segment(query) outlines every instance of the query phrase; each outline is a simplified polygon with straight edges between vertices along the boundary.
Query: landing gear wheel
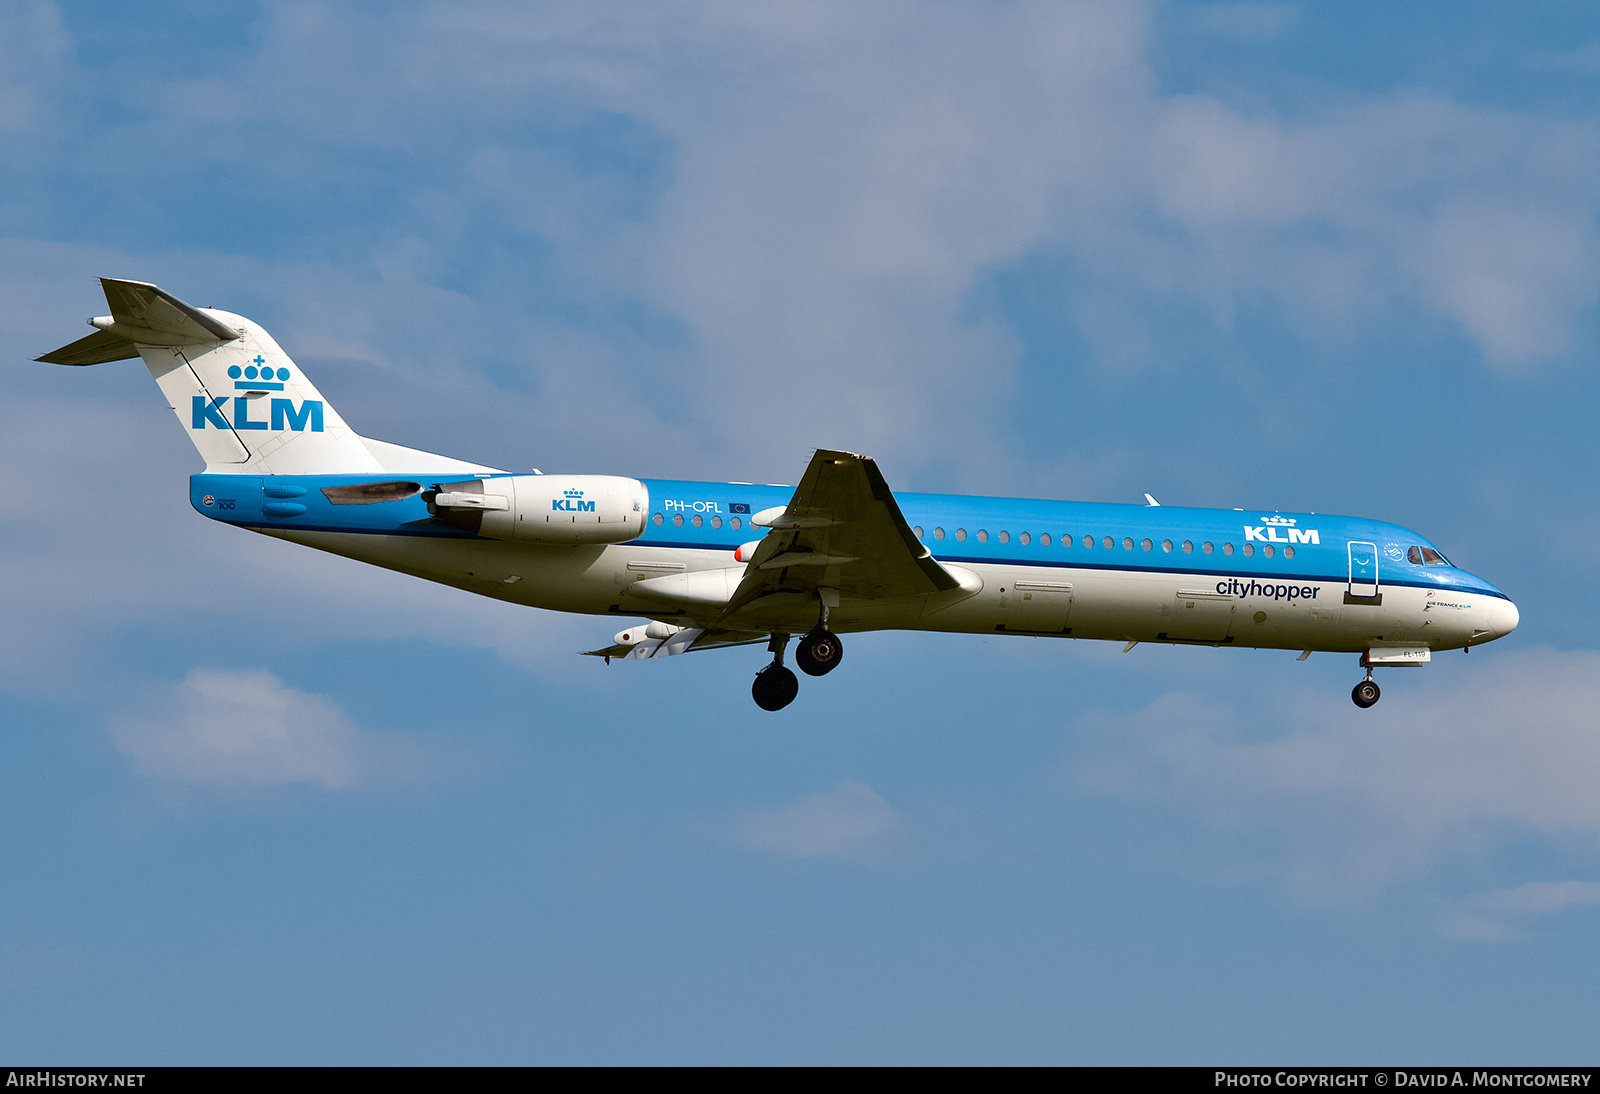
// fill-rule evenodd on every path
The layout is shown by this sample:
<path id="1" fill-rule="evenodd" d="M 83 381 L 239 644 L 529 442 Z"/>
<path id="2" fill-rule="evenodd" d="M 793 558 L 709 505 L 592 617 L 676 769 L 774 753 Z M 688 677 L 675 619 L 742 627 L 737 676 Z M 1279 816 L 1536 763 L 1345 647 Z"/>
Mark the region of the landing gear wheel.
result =
<path id="1" fill-rule="evenodd" d="M 784 708 L 794 700 L 798 692 L 798 679 L 790 669 L 778 664 L 770 664 L 758 673 L 752 685 L 752 696 L 757 705 L 768 711 L 776 711 Z"/>
<path id="2" fill-rule="evenodd" d="M 1369 708 L 1378 702 L 1381 694 L 1378 684 L 1368 679 L 1356 684 L 1352 691 L 1352 700 L 1359 707 L 1364 709 Z"/>
<path id="3" fill-rule="evenodd" d="M 842 644 L 838 636 L 827 630 L 819 628 L 806 634 L 798 643 L 795 652 L 795 662 L 802 671 L 812 676 L 823 676 L 839 665 L 842 658 Z"/>

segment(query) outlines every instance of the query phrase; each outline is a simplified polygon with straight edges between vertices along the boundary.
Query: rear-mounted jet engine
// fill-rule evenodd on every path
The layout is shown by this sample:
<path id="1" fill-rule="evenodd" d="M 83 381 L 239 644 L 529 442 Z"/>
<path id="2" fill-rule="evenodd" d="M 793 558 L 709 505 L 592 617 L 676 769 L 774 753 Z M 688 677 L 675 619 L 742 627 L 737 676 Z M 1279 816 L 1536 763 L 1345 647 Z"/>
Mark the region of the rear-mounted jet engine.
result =
<path id="1" fill-rule="evenodd" d="M 649 493 L 639 480 L 609 476 L 576 475 L 519 475 L 503 476 L 437 484 L 422 493 L 431 514 L 443 524 L 489 538 L 560 545 L 620 543 L 635 539 L 644 532 Z"/>

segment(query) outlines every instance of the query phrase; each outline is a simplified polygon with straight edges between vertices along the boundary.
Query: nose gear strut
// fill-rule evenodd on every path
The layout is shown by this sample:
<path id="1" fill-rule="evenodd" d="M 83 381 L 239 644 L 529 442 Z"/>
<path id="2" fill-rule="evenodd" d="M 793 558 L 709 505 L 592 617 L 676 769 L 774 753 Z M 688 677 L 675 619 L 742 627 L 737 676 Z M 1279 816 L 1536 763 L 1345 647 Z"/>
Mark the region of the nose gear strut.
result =
<path id="1" fill-rule="evenodd" d="M 1354 687 L 1352 691 L 1352 700 L 1359 707 L 1364 709 L 1369 708 L 1378 702 L 1381 692 L 1378 686 L 1372 679 L 1372 667 L 1368 664 L 1365 679 Z"/>

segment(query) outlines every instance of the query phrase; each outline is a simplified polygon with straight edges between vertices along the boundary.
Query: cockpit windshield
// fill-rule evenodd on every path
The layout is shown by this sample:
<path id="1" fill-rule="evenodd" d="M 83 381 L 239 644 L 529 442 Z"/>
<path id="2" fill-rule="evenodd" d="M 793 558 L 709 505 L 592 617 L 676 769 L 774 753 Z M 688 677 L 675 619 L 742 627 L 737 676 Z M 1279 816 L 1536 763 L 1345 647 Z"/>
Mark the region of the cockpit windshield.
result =
<path id="1" fill-rule="evenodd" d="M 1430 547 L 1413 545 L 1408 548 L 1407 557 L 1412 564 L 1426 566 L 1447 566 L 1451 565 L 1447 559 L 1434 549 Z"/>

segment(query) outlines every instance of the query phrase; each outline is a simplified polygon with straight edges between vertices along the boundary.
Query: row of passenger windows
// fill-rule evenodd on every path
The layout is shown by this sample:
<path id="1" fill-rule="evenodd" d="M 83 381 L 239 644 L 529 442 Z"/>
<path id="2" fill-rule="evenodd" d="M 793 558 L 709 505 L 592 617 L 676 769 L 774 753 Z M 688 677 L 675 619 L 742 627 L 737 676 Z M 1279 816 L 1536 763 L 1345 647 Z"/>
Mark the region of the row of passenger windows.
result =
<path id="1" fill-rule="evenodd" d="M 1167 554 L 1179 549 L 1182 553 L 1194 553 L 1197 544 L 1187 539 L 1176 545 L 1171 539 L 1163 539 L 1158 546 Z M 1115 549 L 1118 541 L 1113 536 L 1104 536 L 1098 543 L 1105 550 Z M 1070 549 L 1077 541 L 1072 534 L 1063 534 L 1058 541 L 1061 547 Z M 1082 548 L 1092 549 L 1097 546 L 1096 536 L 1084 535 L 1081 539 Z M 1145 538 L 1136 543 L 1143 551 L 1153 551 L 1157 545 L 1152 539 Z M 1218 549 L 1211 541 L 1199 543 L 1200 553 L 1211 555 Z M 1028 545 L 1034 542 L 1033 534 L 1021 531 L 1016 537 L 1019 544 Z M 956 542 L 965 542 L 969 536 L 966 529 L 957 527 L 952 534 Z M 987 530 L 979 529 L 972 536 L 980 543 L 988 542 L 990 534 Z M 1136 542 L 1132 537 L 1125 537 L 1119 542 L 1124 550 L 1135 550 Z M 994 535 L 1001 544 L 1011 543 L 1011 534 L 1003 529 Z M 1053 541 L 1050 533 L 1039 533 L 1037 543 L 1042 546 L 1050 546 Z M 947 533 L 943 527 L 935 527 L 931 533 L 936 541 L 945 540 Z M 1231 556 L 1236 552 L 1233 543 L 1225 543 L 1220 546 L 1222 554 Z M 1244 556 L 1249 557 L 1255 555 L 1255 545 L 1247 542 L 1241 549 Z M 1261 549 L 1264 557 L 1274 557 L 1275 549 L 1273 545 L 1263 545 Z M 1284 558 L 1293 558 L 1296 550 L 1291 546 L 1283 546 Z M 913 529 L 919 540 L 924 539 L 924 529 L 919 526 Z"/>
<path id="2" fill-rule="evenodd" d="M 701 515 L 697 514 L 688 519 L 695 528 L 703 527 L 707 520 Z M 715 529 L 720 529 L 724 522 L 720 515 L 714 515 L 709 519 L 710 526 Z M 685 523 L 685 516 L 680 513 L 675 515 L 670 519 L 675 527 L 683 527 Z M 742 527 L 741 517 L 735 516 L 728 519 L 728 526 L 736 530 Z M 660 527 L 664 525 L 665 521 L 663 514 L 658 512 L 651 517 L 653 525 Z"/>
<path id="3" fill-rule="evenodd" d="M 1175 545 L 1174 541 L 1166 538 L 1160 542 L 1160 549 L 1168 554 L 1178 549 L 1187 554 L 1196 551 L 1196 543 L 1187 540 Z M 1035 542 L 1033 534 L 1025 531 L 1017 534 L 1016 539 L 1020 545 L 1029 545 Z M 1211 541 L 1199 543 L 1198 548 L 1202 554 L 1211 555 L 1218 549 Z M 702 528 L 708 521 L 701 515 L 697 514 L 687 518 L 692 527 Z M 1054 541 L 1050 533 L 1040 533 L 1035 539 L 1040 546 L 1050 546 Z M 988 530 L 980 529 L 972 534 L 978 543 L 987 543 L 990 537 Z M 1010 531 L 1002 530 L 995 534 L 999 544 L 1009 544 L 1012 539 Z M 1063 534 L 1059 541 L 1061 548 L 1071 548 L 1076 541 L 1071 534 Z M 1144 551 L 1154 551 L 1156 544 L 1150 538 L 1139 540 L 1137 545 Z M 956 528 L 952 534 L 955 541 L 966 542 L 969 533 L 963 528 Z M 1096 548 L 1096 537 L 1086 534 L 1080 542 L 1085 549 Z M 1106 536 L 1099 543 L 1103 549 L 1113 549 L 1118 545 L 1114 537 Z M 948 535 L 943 527 L 934 527 L 932 534 L 935 541 L 944 541 Z M 722 529 L 724 521 L 720 514 L 708 518 L 712 529 Z M 680 528 L 685 525 L 685 516 L 680 513 L 671 516 L 671 524 Z M 650 518 L 655 526 L 662 527 L 667 519 L 659 511 Z M 726 522 L 731 529 L 737 530 L 742 527 L 741 517 L 733 516 Z M 1122 549 L 1135 550 L 1135 539 L 1125 536 L 1121 541 Z M 1225 543 L 1220 546 L 1222 554 L 1230 556 L 1236 552 L 1233 543 Z M 1242 548 L 1243 555 L 1250 558 L 1255 552 L 1255 544 L 1247 543 Z M 1274 557 L 1275 547 L 1269 544 L 1261 547 L 1264 557 Z M 1283 557 L 1292 559 L 1296 552 L 1293 546 L 1283 546 Z M 924 528 L 918 526 L 913 530 L 919 540 L 924 539 Z"/>

